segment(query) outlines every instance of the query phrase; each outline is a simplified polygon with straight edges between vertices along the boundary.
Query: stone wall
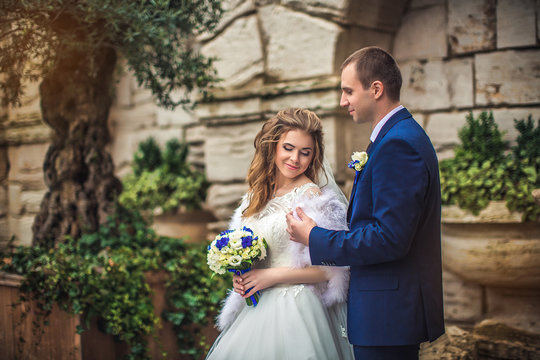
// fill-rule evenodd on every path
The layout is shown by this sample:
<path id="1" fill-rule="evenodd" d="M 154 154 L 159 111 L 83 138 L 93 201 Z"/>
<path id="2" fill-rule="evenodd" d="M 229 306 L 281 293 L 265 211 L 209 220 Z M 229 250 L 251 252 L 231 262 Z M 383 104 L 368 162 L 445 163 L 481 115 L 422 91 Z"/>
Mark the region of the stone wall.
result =
<path id="1" fill-rule="evenodd" d="M 465 115 L 471 111 L 475 114 L 491 109 L 501 129 L 507 131 L 506 139 L 514 139 L 516 135 L 512 120 L 525 118 L 530 113 L 536 119 L 540 118 L 540 48 L 538 44 L 539 35 L 537 23 L 540 2 L 532 0 L 417 0 L 412 2 L 403 17 L 401 25 L 395 39 L 394 54 L 401 67 L 404 81 L 401 100 L 413 113 L 429 134 L 438 152 L 439 158 L 445 158 L 453 155 L 451 150 L 458 141 L 457 131 L 465 122 Z"/>
<path id="2" fill-rule="evenodd" d="M 458 141 L 457 130 L 464 124 L 466 113 L 493 110 L 495 118 L 509 138 L 513 137 L 513 119 L 531 115 L 540 119 L 540 55 L 539 36 L 540 2 L 533 0 L 422 0 L 401 1 L 352 0 L 229 0 L 225 2 L 227 10 L 216 34 L 201 38 L 203 53 L 218 57 L 217 68 L 223 81 L 213 94 L 215 98 L 190 113 L 182 110 L 168 111 L 158 108 L 149 92 L 138 87 L 135 78 L 126 70 L 119 78 L 114 106 L 109 117 L 113 140 L 110 147 L 119 177 L 129 172 L 131 159 L 140 141 L 152 135 L 162 144 L 174 136 L 190 142 L 190 160 L 205 170 L 212 184 L 207 203 L 220 221 L 214 228 L 223 228 L 246 187 L 243 181 L 253 153 L 253 139 L 263 121 L 281 109 L 291 106 L 307 107 L 317 112 L 324 122 L 327 155 L 339 181 L 348 193 L 352 176 L 345 166 L 350 153 L 366 147 L 370 130 L 368 126 L 354 125 L 345 111 L 339 107 L 340 92 L 339 65 L 351 51 L 369 45 L 378 45 L 392 52 L 401 67 L 404 79 L 402 100 L 428 132 L 441 158 L 451 156 L 453 147 Z M 41 121 L 37 86 L 30 84 L 22 108 L 0 110 L 0 242 L 4 242 L 14 233 L 23 244 L 30 244 L 30 227 L 45 189 L 41 169 L 51 131 Z M 473 292 L 467 285 L 457 284 L 455 288 L 465 288 Z"/>

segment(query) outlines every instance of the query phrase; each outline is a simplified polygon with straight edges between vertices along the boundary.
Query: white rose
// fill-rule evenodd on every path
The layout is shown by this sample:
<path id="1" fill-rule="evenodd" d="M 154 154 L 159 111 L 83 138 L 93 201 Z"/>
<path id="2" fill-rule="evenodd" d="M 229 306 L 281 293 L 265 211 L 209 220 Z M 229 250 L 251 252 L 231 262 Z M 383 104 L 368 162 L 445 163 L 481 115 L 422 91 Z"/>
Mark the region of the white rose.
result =
<path id="1" fill-rule="evenodd" d="M 351 157 L 353 161 L 358 161 L 360 165 L 360 166 L 364 166 L 366 163 L 368 159 L 368 156 L 366 152 L 354 152 Z"/>
<path id="2" fill-rule="evenodd" d="M 232 238 L 229 244 L 230 248 L 236 250 L 242 249 L 242 240 L 240 239 L 236 239 L 232 240 Z"/>
<path id="3" fill-rule="evenodd" d="M 229 261 L 229 265 L 234 266 L 239 266 L 242 262 L 242 257 L 238 255 L 234 255 L 230 257 Z"/>

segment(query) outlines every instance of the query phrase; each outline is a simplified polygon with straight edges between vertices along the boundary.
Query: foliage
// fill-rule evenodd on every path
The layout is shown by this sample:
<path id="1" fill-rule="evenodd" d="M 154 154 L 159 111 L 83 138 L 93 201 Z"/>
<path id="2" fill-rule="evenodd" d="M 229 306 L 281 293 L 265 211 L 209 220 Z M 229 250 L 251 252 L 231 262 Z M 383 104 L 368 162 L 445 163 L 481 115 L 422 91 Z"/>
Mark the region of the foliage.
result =
<path id="1" fill-rule="evenodd" d="M 139 84 L 151 89 L 161 105 L 172 108 L 178 105 L 191 103 L 190 93 L 195 89 L 205 95 L 208 88 L 217 80 L 213 64 L 214 59 L 205 57 L 195 51 L 193 44 L 196 36 L 214 29 L 222 15 L 221 0 L 147 0 L 133 1 L 91 0 L 79 1 L 61 0 L 47 1 L 37 0 L 21 1 L 11 0 L 2 2 L 0 6 L 0 73 L 6 73 L 5 78 L 0 79 L 0 91 L 3 95 L 3 103 L 18 104 L 23 90 L 23 83 L 27 80 L 34 81 L 44 78 L 59 64 L 72 57 L 73 53 L 86 54 L 86 64 L 78 64 L 89 70 L 89 75 L 96 76 L 97 72 L 96 55 L 101 53 L 100 49 L 109 48 L 122 55 L 130 69 L 134 72 Z M 182 97 L 174 96 L 178 89 L 186 90 Z"/>
<path id="2" fill-rule="evenodd" d="M 509 189 L 506 196 L 509 209 L 529 214 L 528 219 L 533 220 L 537 219 L 540 214 L 540 209 L 534 198 L 530 195 L 534 189 L 540 188 L 540 118 L 537 122 L 536 127 L 531 115 L 527 119 L 515 120 L 515 127 L 519 132 L 517 139 L 517 145 L 513 147 L 512 152 L 514 161 L 511 168 L 511 177 L 514 183 L 513 187 Z"/>
<path id="3" fill-rule="evenodd" d="M 119 207 L 113 217 L 95 233 L 83 235 L 77 242 L 72 237 L 50 249 L 35 247 L 18 247 L 0 255 L 11 260 L 1 266 L 0 270 L 25 275 L 21 286 L 22 300 L 35 300 L 45 320 L 54 304 L 69 312 L 82 315 L 86 320 L 86 327 L 94 316 L 103 320 L 105 332 L 114 335 L 120 340 L 126 342 L 131 349 L 127 359 L 149 359 L 147 340 L 160 320 L 155 316 L 151 298 L 152 291 L 145 279 L 145 272 L 165 270 L 170 276 L 167 285 L 167 299 L 171 309 L 163 316 L 173 323 L 181 353 L 200 357 L 205 349 L 195 346 L 192 339 L 194 333 L 204 343 L 204 338 L 199 337 L 201 328 L 206 325 L 209 315 L 215 314 L 218 300 L 225 296 L 225 279 L 212 277 L 206 263 L 206 252 L 204 246 L 185 245 L 181 240 L 157 236 L 139 214 Z M 78 332 L 86 330 L 81 327 Z"/>
<path id="4" fill-rule="evenodd" d="M 518 211 L 523 213 L 523 220 L 537 220 L 540 215 L 540 208 L 536 205 L 531 193 L 533 189 L 540 187 L 540 126 L 540 119 L 536 128 L 530 115 L 528 120 L 515 120 L 515 126 L 519 133 L 516 144 L 509 153 L 505 152 L 506 146 L 503 140 L 503 133 L 499 131 L 491 113 L 483 112 L 475 119 L 471 113 L 466 117 L 467 123 L 460 131 L 459 136 L 461 142 L 455 149 L 455 157 L 440 162 L 441 187 L 443 205 L 455 204 L 476 214 L 486 207 L 491 200 L 506 200 L 508 208 L 512 211 Z"/>
<path id="5" fill-rule="evenodd" d="M 171 211 L 179 208 L 192 209 L 199 209 L 206 196 L 206 191 L 209 185 L 203 173 L 194 169 L 187 161 L 188 145 L 180 142 L 176 139 L 172 139 L 167 142 L 163 153 L 152 137 L 139 144 L 138 151 L 134 154 L 133 173 L 128 175 L 123 179 L 124 191 L 120 196 L 120 202 L 127 207 L 142 210 L 153 210 L 160 207 L 163 211 Z"/>

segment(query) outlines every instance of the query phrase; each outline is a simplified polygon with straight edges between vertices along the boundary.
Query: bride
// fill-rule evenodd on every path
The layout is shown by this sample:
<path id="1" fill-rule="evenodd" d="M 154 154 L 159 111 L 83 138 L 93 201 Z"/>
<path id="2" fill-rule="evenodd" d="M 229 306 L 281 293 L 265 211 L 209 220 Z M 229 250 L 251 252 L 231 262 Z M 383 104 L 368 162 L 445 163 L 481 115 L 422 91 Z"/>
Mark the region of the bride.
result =
<path id="1" fill-rule="evenodd" d="M 255 153 L 247 177 L 249 189 L 232 218 L 229 229 L 234 229 L 246 226 L 252 229 L 257 235 L 265 238 L 268 244 L 268 256 L 263 260 L 255 263 L 252 270 L 240 276 L 233 276 L 234 291 L 230 292 L 217 319 L 217 325 L 221 333 L 207 355 L 207 359 L 354 359 L 353 350 L 347 339 L 346 324 L 346 302 L 349 268 L 312 266 L 307 247 L 290 241 L 286 229 L 286 214 L 298 205 L 322 227 L 338 230 L 346 229 L 347 200 L 336 185 L 329 166 L 323 164 L 324 154 L 322 127 L 320 119 L 311 111 L 297 108 L 282 110 L 264 124 L 254 141 Z M 252 295 L 257 291 L 262 292 L 258 306 L 247 306 L 244 299 Z"/>

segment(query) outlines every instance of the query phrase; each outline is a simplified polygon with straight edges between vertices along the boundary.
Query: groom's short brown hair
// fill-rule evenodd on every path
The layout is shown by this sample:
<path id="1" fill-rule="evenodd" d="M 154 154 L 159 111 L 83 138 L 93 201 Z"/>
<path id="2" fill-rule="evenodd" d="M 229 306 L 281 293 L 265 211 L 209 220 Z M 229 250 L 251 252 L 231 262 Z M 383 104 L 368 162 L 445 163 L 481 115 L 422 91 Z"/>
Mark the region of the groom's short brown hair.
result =
<path id="1" fill-rule="evenodd" d="M 341 67 L 341 71 L 349 64 L 355 64 L 357 76 L 365 91 L 369 88 L 373 81 L 379 80 L 383 83 L 385 91 L 391 101 L 399 101 L 400 97 L 400 91 L 402 83 L 402 78 L 401 73 L 397 64 L 393 57 L 388 52 L 378 47 L 373 46 L 360 49 L 349 56 L 343 63 Z"/>

